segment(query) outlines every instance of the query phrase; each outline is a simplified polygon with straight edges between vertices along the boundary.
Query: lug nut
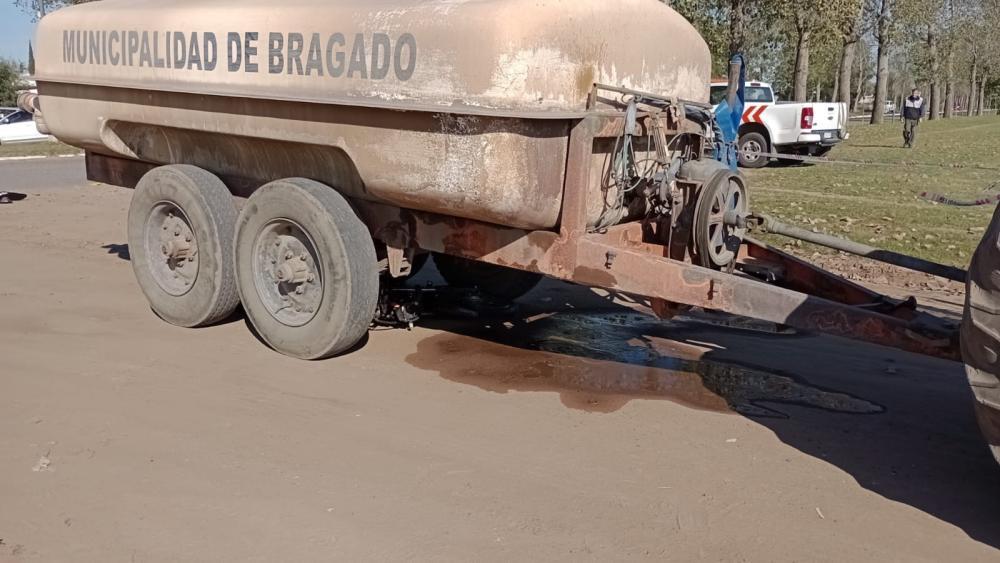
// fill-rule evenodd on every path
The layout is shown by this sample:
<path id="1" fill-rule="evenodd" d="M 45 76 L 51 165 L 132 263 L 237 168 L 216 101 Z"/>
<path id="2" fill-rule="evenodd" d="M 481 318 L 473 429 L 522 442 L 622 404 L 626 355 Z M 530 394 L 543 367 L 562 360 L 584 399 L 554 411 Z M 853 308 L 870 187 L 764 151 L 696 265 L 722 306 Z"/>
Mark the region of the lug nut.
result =
<path id="1" fill-rule="evenodd" d="M 297 295 L 301 295 L 304 293 L 304 289 L 303 286 L 299 285 L 301 286 L 296 287 L 295 292 Z"/>
<path id="2" fill-rule="evenodd" d="M 307 261 L 307 256 L 304 254 L 303 254 L 299 256 L 300 260 L 304 262 Z"/>
<path id="3" fill-rule="evenodd" d="M 174 232 L 174 236 L 180 237 L 179 236 L 181 235 L 181 231 L 178 227 Z"/>
<path id="4" fill-rule="evenodd" d="M 190 242 L 192 241 L 192 237 L 189 235 L 185 236 L 185 242 Z"/>
<path id="5" fill-rule="evenodd" d="M 286 253 L 285 258 L 287 260 L 291 260 L 294 256 L 294 254 L 290 251 Z"/>
<path id="6" fill-rule="evenodd" d="M 307 280 L 309 283 L 313 283 L 315 280 L 315 275 L 310 273 L 307 278 Z"/>

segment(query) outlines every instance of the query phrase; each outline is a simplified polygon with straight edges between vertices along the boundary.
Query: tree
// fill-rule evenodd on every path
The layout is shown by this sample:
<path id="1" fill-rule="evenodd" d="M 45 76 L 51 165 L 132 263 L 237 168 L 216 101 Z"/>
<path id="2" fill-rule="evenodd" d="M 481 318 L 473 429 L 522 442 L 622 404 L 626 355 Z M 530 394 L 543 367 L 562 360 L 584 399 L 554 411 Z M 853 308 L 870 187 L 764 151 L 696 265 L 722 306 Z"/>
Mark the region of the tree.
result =
<path id="1" fill-rule="evenodd" d="M 848 20 L 847 26 L 843 27 L 841 53 L 838 69 L 836 100 L 851 106 L 852 90 L 851 85 L 853 73 L 854 61 L 863 30 L 865 11 L 869 3 L 865 1 L 857 1 L 855 7 L 856 11 L 855 18 Z"/>
<path id="2" fill-rule="evenodd" d="M 59 8 L 69 5 L 75 5 L 97 0 L 14 0 L 14 5 L 20 8 L 24 11 L 31 14 L 36 20 Z"/>
<path id="3" fill-rule="evenodd" d="M 891 10 L 892 0 L 879 0 L 879 8 L 876 20 L 876 35 L 878 46 L 875 93 L 870 121 L 871 125 L 883 123 L 884 109 L 887 96 L 888 82 L 888 66 L 890 43 L 893 23 L 891 18 L 892 14 Z"/>
<path id="4" fill-rule="evenodd" d="M 793 98 L 797 101 L 806 101 L 810 71 L 810 59 L 814 45 L 814 37 L 822 39 L 840 35 L 853 22 L 859 0 L 779 0 L 767 4 L 774 10 L 774 17 L 780 18 L 787 22 L 790 29 L 795 35 L 795 59 L 793 75 Z"/>
<path id="5" fill-rule="evenodd" d="M 0 106 L 12 106 L 16 104 L 16 100 L 21 78 L 17 63 L 4 59 L 0 59 Z"/>

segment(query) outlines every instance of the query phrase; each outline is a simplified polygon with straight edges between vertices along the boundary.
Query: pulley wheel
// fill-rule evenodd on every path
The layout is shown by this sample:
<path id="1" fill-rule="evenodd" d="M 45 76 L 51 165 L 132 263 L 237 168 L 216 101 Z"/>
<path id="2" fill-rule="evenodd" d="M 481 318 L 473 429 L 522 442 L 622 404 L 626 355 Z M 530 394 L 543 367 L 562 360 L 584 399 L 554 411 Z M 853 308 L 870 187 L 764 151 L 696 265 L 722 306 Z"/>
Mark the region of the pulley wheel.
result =
<path id="1" fill-rule="evenodd" d="M 725 269 L 733 266 L 739 249 L 746 234 L 746 228 L 727 224 L 725 220 L 727 213 L 732 217 L 741 216 L 745 217 L 750 211 L 745 182 L 740 175 L 726 171 L 715 175 L 703 188 L 699 196 L 695 211 L 695 248 L 698 261 L 702 266 L 715 269 Z"/>

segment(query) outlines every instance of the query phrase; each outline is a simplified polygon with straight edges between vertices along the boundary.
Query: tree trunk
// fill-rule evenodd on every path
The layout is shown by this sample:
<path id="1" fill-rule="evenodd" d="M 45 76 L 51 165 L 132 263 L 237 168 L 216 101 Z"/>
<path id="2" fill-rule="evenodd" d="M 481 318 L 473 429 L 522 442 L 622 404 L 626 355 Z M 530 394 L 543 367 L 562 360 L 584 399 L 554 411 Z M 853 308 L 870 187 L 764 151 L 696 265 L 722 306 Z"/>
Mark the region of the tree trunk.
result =
<path id="1" fill-rule="evenodd" d="M 851 108 L 852 83 L 851 85 L 853 66 L 859 41 L 862 22 L 864 14 L 865 2 L 858 2 L 859 10 L 857 15 L 844 35 L 837 84 L 834 91 L 835 101 L 847 104 Z"/>
<path id="2" fill-rule="evenodd" d="M 851 107 L 852 84 L 851 84 L 857 41 L 849 41 L 845 40 L 841 55 L 841 59 L 837 81 L 837 87 L 835 91 L 836 101 L 844 103 Z"/>
<path id="3" fill-rule="evenodd" d="M 798 36 L 798 40 L 796 50 L 796 57 L 793 82 L 794 86 L 793 91 L 793 100 L 799 102 L 804 102 L 807 98 L 809 66 L 811 31 L 803 27 L 799 27 Z"/>
<path id="4" fill-rule="evenodd" d="M 978 95 L 977 112 L 977 116 L 981 116 L 984 115 L 985 93 L 986 84 L 988 79 L 985 69 L 980 80 L 980 85 Z"/>
<path id="5" fill-rule="evenodd" d="M 878 22 L 878 54 L 875 95 L 870 122 L 872 124 L 881 124 L 883 120 L 885 103 L 887 95 L 887 89 L 889 49 L 889 16 L 890 0 L 881 0 L 881 7 Z"/>
<path id="6" fill-rule="evenodd" d="M 975 109 L 975 100 L 977 92 L 978 62 L 977 57 L 973 55 L 969 88 L 968 116 L 972 116 Z"/>
<path id="7" fill-rule="evenodd" d="M 937 38 L 934 32 L 933 28 L 929 27 L 928 34 L 928 44 L 931 72 L 929 90 L 929 109 L 928 120 L 935 120 L 939 118 L 938 109 L 940 102 L 940 94 L 938 81 L 939 67 Z"/>
<path id="8" fill-rule="evenodd" d="M 857 112 L 859 107 L 860 101 L 864 94 L 866 80 L 866 76 L 864 70 L 866 66 L 866 49 L 860 49 L 859 64 L 859 70 L 856 95 L 853 104 L 852 111 Z"/>
<path id="9" fill-rule="evenodd" d="M 952 118 L 954 113 L 955 97 L 954 58 L 953 48 L 950 48 L 946 59 L 946 67 L 945 71 L 946 77 L 946 87 L 944 99 L 944 118 L 948 119 Z"/>
<path id="10" fill-rule="evenodd" d="M 745 0 L 731 0 L 730 27 L 730 56 L 744 52 L 745 34 Z"/>

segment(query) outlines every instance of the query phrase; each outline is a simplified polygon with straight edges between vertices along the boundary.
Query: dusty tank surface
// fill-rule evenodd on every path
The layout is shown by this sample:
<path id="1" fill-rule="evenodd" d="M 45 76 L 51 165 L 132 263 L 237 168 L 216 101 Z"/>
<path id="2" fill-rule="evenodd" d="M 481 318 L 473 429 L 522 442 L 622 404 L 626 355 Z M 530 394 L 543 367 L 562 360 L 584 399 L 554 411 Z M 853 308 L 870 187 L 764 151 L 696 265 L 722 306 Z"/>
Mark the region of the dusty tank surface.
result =
<path id="1" fill-rule="evenodd" d="M 593 84 L 604 83 L 682 99 L 707 100 L 710 62 L 706 44 L 688 22 L 657 0 L 559 0 L 289 1 L 276 10 L 272 1 L 106 0 L 59 10 L 38 24 L 36 75 L 45 125 L 57 138 L 90 151 L 157 164 L 184 163 L 197 165 L 234 179 L 232 188 L 245 195 L 265 181 L 296 175 L 321 181 L 355 197 L 523 228 L 553 228 L 558 222 L 571 120 L 591 109 Z M 597 222 L 602 210 L 597 204 L 590 211 L 590 223 Z"/>

